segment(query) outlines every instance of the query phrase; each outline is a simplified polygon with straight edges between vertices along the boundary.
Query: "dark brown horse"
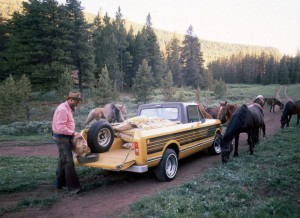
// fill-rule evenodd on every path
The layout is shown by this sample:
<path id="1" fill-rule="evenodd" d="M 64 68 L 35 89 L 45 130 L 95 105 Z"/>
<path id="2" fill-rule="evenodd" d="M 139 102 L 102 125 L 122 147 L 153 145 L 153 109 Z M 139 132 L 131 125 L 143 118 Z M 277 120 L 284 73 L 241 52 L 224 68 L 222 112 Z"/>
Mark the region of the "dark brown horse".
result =
<path id="1" fill-rule="evenodd" d="M 229 121 L 233 114 L 236 110 L 236 109 L 240 107 L 240 105 L 236 104 L 228 104 L 226 100 L 224 103 L 222 103 L 220 102 L 219 110 L 218 112 L 217 119 L 219 119 L 220 120 L 222 124 L 227 122 L 228 121 Z"/>
<path id="2" fill-rule="evenodd" d="M 218 112 L 219 110 L 219 106 L 215 107 L 209 107 L 204 110 L 214 119 L 217 119 Z"/>
<path id="3" fill-rule="evenodd" d="M 248 140 L 250 155 L 252 155 L 254 146 L 259 140 L 259 130 L 262 129 L 263 133 L 263 137 L 265 137 L 265 130 L 264 115 L 263 110 L 261 106 L 255 103 L 248 106 L 244 104 L 235 111 L 231 119 L 228 124 L 221 144 L 222 154 L 222 162 L 225 163 L 229 161 L 230 153 L 233 151 L 232 144 L 233 139 L 235 139 L 235 144 L 234 157 L 238 156 L 238 151 L 239 135 L 244 132 L 248 134 Z"/>
<path id="4" fill-rule="evenodd" d="M 284 107 L 284 104 L 276 98 L 272 97 L 274 98 L 265 98 L 265 104 L 269 105 L 270 107 L 271 105 L 270 109 L 270 113 L 273 107 L 273 111 L 275 114 L 275 111 L 274 110 L 276 105 L 278 105 L 280 108 L 281 111 Z"/>
<path id="5" fill-rule="evenodd" d="M 299 124 L 300 114 L 300 100 L 299 100 L 292 102 L 293 101 L 288 101 L 285 106 L 281 117 L 281 128 L 284 128 L 284 126 L 289 127 L 289 123 L 291 118 L 293 114 L 297 114 L 297 124 Z"/>
<path id="6" fill-rule="evenodd" d="M 253 103 L 257 103 L 258 104 L 263 108 L 264 104 L 265 104 L 265 100 L 263 96 L 262 95 L 258 95 L 254 101 L 253 102 Z"/>

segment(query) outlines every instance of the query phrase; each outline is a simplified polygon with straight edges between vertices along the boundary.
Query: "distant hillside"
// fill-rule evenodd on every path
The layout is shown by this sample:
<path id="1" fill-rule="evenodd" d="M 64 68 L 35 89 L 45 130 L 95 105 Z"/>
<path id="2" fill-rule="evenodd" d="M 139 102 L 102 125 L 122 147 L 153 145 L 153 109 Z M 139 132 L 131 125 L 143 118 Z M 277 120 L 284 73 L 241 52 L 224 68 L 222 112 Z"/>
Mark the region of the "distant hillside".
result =
<path id="1" fill-rule="evenodd" d="M 221 57 L 228 57 L 232 55 L 232 54 L 236 54 L 240 52 L 247 53 L 252 53 L 259 54 L 263 51 L 268 54 L 272 54 L 279 59 L 281 56 L 280 52 L 277 48 L 240 44 L 234 44 L 204 40 L 200 39 L 201 45 L 201 50 L 203 53 L 204 59 L 206 64 Z M 14 11 L 21 11 L 22 5 L 23 0 L 0 0 L 0 13 L 2 17 L 6 18 L 10 18 Z M 175 34 L 177 38 L 181 41 L 184 39 L 184 35 L 154 28 L 156 34 L 158 38 L 158 41 L 162 51 L 165 51 L 166 46 L 170 41 Z M 126 28 L 128 31 L 132 25 L 133 29 L 135 34 L 142 29 L 143 25 L 139 24 L 126 20 L 125 21 Z M 87 12 L 85 12 L 85 17 L 88 23 L 93 22 L 95 15 Z"/>

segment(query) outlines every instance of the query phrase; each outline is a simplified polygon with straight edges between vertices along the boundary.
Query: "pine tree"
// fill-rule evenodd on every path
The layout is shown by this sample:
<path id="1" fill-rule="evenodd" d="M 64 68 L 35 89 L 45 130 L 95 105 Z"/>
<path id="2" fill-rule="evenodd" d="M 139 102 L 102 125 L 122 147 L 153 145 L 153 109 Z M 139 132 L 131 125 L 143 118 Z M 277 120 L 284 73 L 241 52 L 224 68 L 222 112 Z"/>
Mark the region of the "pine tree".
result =
<path id="1" fill-rule="evenodd" d="M 71 59 L 67 46 L 69 42 L 67 39 L 68 32 L 66 30 L 64 23 L 65 18 L 62 7 L 58 6 L 56 1 L 50 0 L 39 1 L 37 0 L 33 0 L 29 2 L 23 2 L 24 13 L 15 13 L 12 18 L 8 23 L 8 27 L 10 38 L 5 55 L 6 55 L 7 65 L 11 74 L 20 78 L 22 74 L 26 74 L 30 79 L 34 88 L 45 89 L 51 89 L 53 85 L 58 82 L 58 77 L 64 72 L 65 68 L 71 65 Z"/>
<path id="2" fill-rule="evenodd" d="M 57 90 L 57 96 L 59 101 L 61 101 L 63 100 L 65 95 L 70 92 L 74 88 L 73 85 L 74 84 L 72 80 L 71 76 L 68 70 L 66 69 L 65 71 L 59 78 L 56 90 Z"/>
<path id="3" fill-rule="evenodd" d="M 173 72 L 169 71 L 168 72 L 165 76 L 163 81 L 162 92 L 165 101 L 170 101 L 174 99 L 175 92 L 174 88 L 174 84 L 173 80 L 172 73 Z"/>
<path id="4" fill-rule="evenodd" d="M 200 43 L 198 37 L 194 36 L 193 29 L 192 25 L 188 29 L 183 42 L 183 47 L 181 53 L 181 62 L 183 66 L 182 71 L 183 78 L 185 79 L 185 85 L 187 86 L 191 86 L 195 88 L 199 86 L 204 89 L 206 86 L 203 79 L 204 69 L 204 65 L 203 67 L 204 62 L 202 53 L 200 49 Z"/>
<path id="5" fill-rule="evenodd" d="M 94 102 L 95 106 L 103 106 L 108 103 L 112 101 L 114 97 L 114 87 L 111 80 L 109 78 L 109 73 L 107 67 L 105 66 L 102 70 L 101 74 L 97 75 L 100 77 L 98 78 L 94 88 L 92 88 L 92 98 Z"/>
<path id="6" fill-rule="evenodd" d="M 119 70 L 117 74 L 116 73 L 117 79 L 116 77 L 117 84 L 120 84 L 120 87 L 123 92 L 124 80 L 124 68 L 125 70 L 129 68 L 131 63 L 130 58 L 131 60 L 131 55 L 127 49 L 129 45 L 128 41 L 127 40 L 127 34 L 122 13 L 120 7 L 119 7 L 114 21 L 113 24 L 115 28 L 115 32 L 117 43 L 118 57 L 118 61 L 119 65 L 118 68 Z"/>
<path id="7" fill-rule="evenodd" d="M 127 34 L 128 49 L 127 47 L 126 52 L 124 55 L 123 60 L 124 81 L 127 87 L 132 87 L 133 83 L 133 80 L 132 80 L 135 76 L 134 64 L 133 65 L 134 57 L 133 58 L 134 50 L 134 45 L 135 37 L 133 34 L 133 30 L 132 25 Z"/>
<path id="8" fill-rule="evenodd" d="M 175 35 L 174 35 L 172 39 L 168 45 L 167 46 L 167 61 L 169 69 L 171 70 L 174 82 L 178 87 L 181 87 L 183 85 L 183 81 L 181 73 L 180 54 L 179 40 L 177 39 Z"/>
<path id="9" fill-rule="evenodd" d="M 296 56 L 295 59 L 295 83 L 300 83 L 300 49 L 299 52 L 299 56 Z"/>
<path id="10" fill-rule="evenodd" d="M 119 68 L 118 53 L 118 43 L 116 35 L 116 29 L 114 25 L 112 23 L 110 17 L 108 17 L 107 12 L 103 19 L 103 27 L 101 26 L 94 31 L 93 38 L 93 43 L 95 50 L 95 57 L 96 71 L 100 70 L 106 66 L 108 70 L 110 79 L 118 81 L 121 80 L 120 67 Z"/>
<path id="11" fill-rule="evenodd" d="M 150 101 L 150 97 L 152 89 L 153 88 L 151 84 L 152 84 L 153 79 L 152 75 L 151 68 L 146 60 L 143 60 L 141 65 L 140 65 L 138 70 L 136 73 L 136 77 L 132 80 L 134 81 L 133 90 L 137 102 L 147 103 L 146 102 Z"/>
<path id="12" fill-rule="evenodd" d="M 84 16 L 82 11 L 81 2 L 74 0 L 66 0 L 65 10 L 67 14 L 67 22 L 69 33 L 70 38 L 68 39 L 73 43 L 70 47 L 71 54 L 73 63 L 78 73 L 78 88 L 81 93 L 83 99 L 84 98 L 83 93 L 83 83 L 85 82 L 90 83 L 94 77 L 93 73 L 94 67 L 94 57 L 92 47 L 90 41 L 91 36 L 89 32 L 90 27 L 85 20 Z"/>
<path id="13" fill-rule="evenodd" d="M 288 57 L 284 56 L 283 56 L 280 62 L 279 71 L 278 79 L 278 83 L 283 85 L 284 84 L 288 84 L 290 83 L 289 78 L 289 72 L 288 67 L 286 62 L 286 58 Z"/>
<path id="14" fill-rule="evenodd" d="M 216 82 L 214 92 L 215 97 L 220 98 L 221 98 L 226 95 L 227 89 L 226 83 L 220 79 L 220 80 Z"/>
<path id="15" fill-rule="evenodd" d="M 150 16 L 150 12 L 147 16 L 146 20 L 146 24 L 143 28 L 142 30 L 142 34 L 145 40 L 144 42 L 146 47 L 146 52 L 144 58 L 148 61 L 149 67 L 150 65 L 153 73 L 153 86 L 158 87 L 162 84 L 163 73 L 162 68 L 162 61 L 161 63 L 162 58 L 158 42 L 157 37 L 152 27 L 151 14 Z"/>

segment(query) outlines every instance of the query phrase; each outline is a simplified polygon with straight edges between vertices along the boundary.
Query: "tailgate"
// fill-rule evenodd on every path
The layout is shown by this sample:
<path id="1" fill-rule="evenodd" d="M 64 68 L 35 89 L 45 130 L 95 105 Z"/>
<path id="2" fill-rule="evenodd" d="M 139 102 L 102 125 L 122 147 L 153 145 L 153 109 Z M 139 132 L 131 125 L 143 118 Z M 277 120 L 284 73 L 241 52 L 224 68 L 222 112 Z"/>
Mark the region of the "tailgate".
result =
<path id="1" fill-rule="evenodd" d="M 135 164 L 135 155 L 134 150 L 124 149 L 116 149 L 118 150 L 113 150 L 99 154 L 99 158 L 97 161 L 89 163 L 79 163 L 75 157 L 74 162 L 77 165 L 82 166 L 86 166 L 111 170 L 117 171 L 124 170 L 131 166 Z"/>

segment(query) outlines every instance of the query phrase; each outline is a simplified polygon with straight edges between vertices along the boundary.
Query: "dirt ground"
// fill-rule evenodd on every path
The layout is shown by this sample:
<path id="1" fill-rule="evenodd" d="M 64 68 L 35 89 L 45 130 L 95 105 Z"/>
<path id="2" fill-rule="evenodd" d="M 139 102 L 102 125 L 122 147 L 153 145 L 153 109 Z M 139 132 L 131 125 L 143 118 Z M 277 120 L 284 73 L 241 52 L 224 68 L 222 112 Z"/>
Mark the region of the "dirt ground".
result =
<path id="1" fill-rule="evenodd" d="M 179 169 L 176 178 L 170 182 L 160 182 L 156 180 L 153 172 L 149 172 L 141 174 L 131 173 L 132 180 L 121 183 L 108 185 L 104 187 L 95 188 L 93 191 L 85 192 L 78 195 L 69 196 L 62 192 L 57 194 L 65 195 L 61 201 L 55 204 L 50 208 L 43 209 L 29 208 L 13 213 L 7 213 L 2 217 L 66 217 L 113 217 L 129 210 L 131 204 L 146 197 L 168 188 L 179 185 L 201 174 L 206 169 L 210 167 L 216 162 L 221 160 L 220 155 L 216 156 L 211 156 L 203 152 L 201 152 L 179 162 Z M 2 143 L 0 147 L 0 156 L 47 156 L 58 157 L 57 147 L 53 144 L 46 144 L 39 146 L 13 146 L 9 143 Z M 30 192 L 25 192 L 9 194 L 0 194 L 1 208 L 9 207 L 21 199 L 33 197 L 45 197 L 55 191 L 51 184 L 45 184 L 43 188 Z M 281 112 L 277 105 L 275 109 L 275 113 L 269 111 L 269 106 L 265 106 L 264 109 L 266 128 L 266 138 L 270 137 L 280 129 L 280 120 Z M 240 149 L 248 149 L 246 138 L 246 134 L 242 133 L 240 139 Z M 284 91 L 286 99 L 280 99 L 279 93 L 280 87 L 275 96 L 284 103 L 288 100 L 292 100 L 286 94 L 286 87 Z M 112 178 L 120 176 L 120 174 L 126 172 L 111 172 L 106 175 Z"/>

